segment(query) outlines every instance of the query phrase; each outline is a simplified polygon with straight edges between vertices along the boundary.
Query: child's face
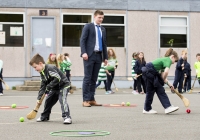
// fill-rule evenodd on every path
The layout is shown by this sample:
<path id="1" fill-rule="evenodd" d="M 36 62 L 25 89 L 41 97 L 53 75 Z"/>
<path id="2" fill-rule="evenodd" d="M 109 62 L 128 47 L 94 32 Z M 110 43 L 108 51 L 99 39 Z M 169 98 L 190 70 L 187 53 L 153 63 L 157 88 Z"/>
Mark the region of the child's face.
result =
<path id="1" fill-rule="evenodd" d="M 182 57 L 185 61 L 187 58 L 187 52 L 183 52 Z"/>
<path id="2" fill-rule="evenodd" d="M 33 63 L 32 67 L 36 70 L 34 71 L 38 71 L 40 73 L 43 69 L 43 63 L 39 62 L 39 64 Z"/>
<path id="3" fill-rule="evenodd" d="M 51 56 L 51 61 L 55 61 L 56 57 L 55 53 L 54 55 L 53 53 Z"/>
<path id="4" fill-rule="evenodd" d="M 113 51 L 111 50 L 109 50 L 110 57 L 111 56 L 113 55 Z"/>
<path id="5" fill-rule="evenodd" d="M 144 56 L 143 53 L 139 53 L 139 56 L 138 56 L 141 60 Z"/>
<path id="6" fill-rule="evenodd" d="M 198 56 L 196 57 L 199 62 L 200 60 L 200 56 Z"/>

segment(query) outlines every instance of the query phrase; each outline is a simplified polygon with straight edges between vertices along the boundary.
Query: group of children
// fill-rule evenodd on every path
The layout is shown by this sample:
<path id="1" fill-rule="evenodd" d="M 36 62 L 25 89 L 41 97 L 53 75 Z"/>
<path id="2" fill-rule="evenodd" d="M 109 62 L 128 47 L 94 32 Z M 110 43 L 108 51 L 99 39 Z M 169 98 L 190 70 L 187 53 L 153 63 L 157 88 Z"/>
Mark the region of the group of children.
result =
<path id="1" fill-rule="evenodd" d="M 71 69 L 70 66 L 72 65 L 71 61 L 69 57 L 69 54 L 68 53 L 60 54 L 56 55 L 55 53 L 51 53 L 49 56 L 47 61 L 46 64 L 51 64 L 57 67 L 58 68 L 65 74 L 69 81 L 70 81 L 70 73 Z"/>
<path id="2" fill-rule="evenodd" d="M 103 61 L 101 67 L 102 68 L 100 68 L 97 81 L 99 82 L 96 84 L 96 88 L 100 85 L 103 80 L 105 87 L 105 92 L 106 90 L 105 94 L 112 94 L 115 92 L 111 90 L 111 86 L 115 75 L 115 70 L 117 69 L 118 63 L 116 57 L 116 55 L 113 49 L 111 48 L 109 49 L 108 50 L 108 62 L 106 66 Z"/>
<path id="3" fill-rule="evenodd" d="M 173 86 L 175 89 L 178 88 L 179 93 L 190 92 L 191 88 L 191 69 L 190 65 L 187 61 L 187 50 L 183 50 L 181 54 L 181 56 L 176 65 L 175 76 L 174 83 L 173 81 Z M 132 55 L 132 64 L 131 62 L 132 70 L 132 77 L 134 82 L 133 83 L 133 89 L 132 93 L 136 95 L 138 94 L 142 94 L 146 93 L 146 86 L 143 78 L 142 77 L 142 66 L 143 68 L 146 64 L 146 63 L 143 52 L 134 52 Z M 197 62 L 195 62 L 195 64 L 196 74 L 200 85 L 200 55 L 199 52 L 196 56 Z M 143 86 L 143 92 L 142 90 L 141 86 L 142 88 Z M 172 93 L 174 93 L 173 90 Z"/>

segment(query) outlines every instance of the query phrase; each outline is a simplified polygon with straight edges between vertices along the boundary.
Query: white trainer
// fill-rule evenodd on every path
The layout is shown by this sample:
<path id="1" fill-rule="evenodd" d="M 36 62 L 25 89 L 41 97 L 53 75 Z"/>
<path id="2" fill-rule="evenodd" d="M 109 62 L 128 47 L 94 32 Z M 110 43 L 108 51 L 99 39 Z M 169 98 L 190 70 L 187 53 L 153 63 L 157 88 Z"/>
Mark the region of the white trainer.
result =
<path id="1" fill-rule="evenodd" d="M 143 114 L 157 114 L 157 111 L 150 109 L 152 110 L 147 111 L 143 109 Z"/>
<path id="2" fill-rule="evenodd" d="M 3 93 L 0 93 L 0 96 L 3 96 Z"/>
<path id="3" fill-rule="evenodd" d="M 63 123 L 66 124 L 71 124 L 72 122 L 72 121 L 71 117 L 66 117 L 68 118 L 65 118 Z"/>
<path id="4" fill-rule="evenodd" d="M 180 108 L 178 107 L 174 107 L 173 105 L 165 109 L 165 113 L 168 114 L 176 111 Z"/>

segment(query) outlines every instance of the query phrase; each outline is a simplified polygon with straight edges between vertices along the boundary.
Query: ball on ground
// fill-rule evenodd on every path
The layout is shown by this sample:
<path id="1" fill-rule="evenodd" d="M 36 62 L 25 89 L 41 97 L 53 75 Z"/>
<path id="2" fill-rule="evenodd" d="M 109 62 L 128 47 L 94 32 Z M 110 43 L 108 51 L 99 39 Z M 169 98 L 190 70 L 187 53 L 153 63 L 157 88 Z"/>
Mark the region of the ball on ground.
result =
<path id="1" fill-rule="evenodd" d="M 12 108 L 16 108 L 16 104 L 12 104 L 11 106 Z"/>
<path id="2" fill-rule="evenodd" d="M 129 106 L 130 106 L 130 102 L 127 102 L 126 105 Z"/>
<path id="3" fill-rule="evenodd" d="M 124 106 L 125 106 L 125 102 L 122 102 L 121 105 Z"/>
<path id="4" fill-rule="evenodd" d="M 192 110 L 188 109 L 185 111 L 189 114 L 191 111 Z"/>
<path id="5" fill-rule="evenodd" d="M 22 122 L 24 122 L 24 118 L 22 117 L 20 117 L 19 121 Z"/>

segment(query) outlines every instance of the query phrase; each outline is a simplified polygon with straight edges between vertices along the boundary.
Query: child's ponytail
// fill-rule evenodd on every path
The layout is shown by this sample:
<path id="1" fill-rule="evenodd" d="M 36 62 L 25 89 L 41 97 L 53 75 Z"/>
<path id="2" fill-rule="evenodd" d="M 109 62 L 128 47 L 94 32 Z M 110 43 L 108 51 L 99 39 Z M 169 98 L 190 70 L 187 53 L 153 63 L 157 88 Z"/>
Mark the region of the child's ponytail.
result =
<path id="1" fill-rule="evenodd" d="M 179 58 L 177 52 L 172 49 L 173 48 L 169 48 L 165 54 L 165 57 L 170 57 L 168 56 L 174 55 L 174 57 L 176 57 L 178 61 Z"/>

